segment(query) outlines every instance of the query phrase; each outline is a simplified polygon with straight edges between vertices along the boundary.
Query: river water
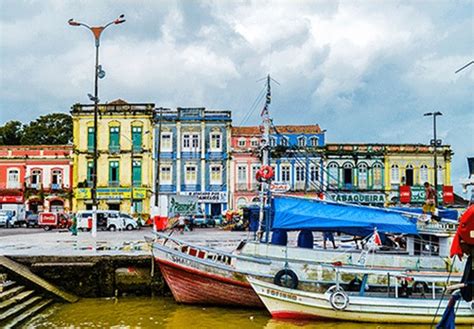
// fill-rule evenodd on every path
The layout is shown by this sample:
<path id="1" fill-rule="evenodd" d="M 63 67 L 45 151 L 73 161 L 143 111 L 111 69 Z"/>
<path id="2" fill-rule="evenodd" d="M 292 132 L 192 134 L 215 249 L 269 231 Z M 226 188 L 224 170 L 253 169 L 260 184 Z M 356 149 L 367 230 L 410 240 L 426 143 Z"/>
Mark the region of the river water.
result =
<path id="1" fill-rule="evenodd" d="M 301 322 L 273 320 L 265 310 L 259 310 L 211 307 L 187 306 L 176 304 L 172 298 L 122 297 L 124 298 L 83 299 L 74 304 L 56 304 L 29 322 L 24 326 L 39 328 L 120 328 L 167 328 L 171 329 L 186 328 L 205 328 L 214 329 L 218 328 L 233 329 L 261 328 L 274 329 L 310 328 L 353 329 L 359 328 L 368 329 L 410 329 L 429 328 L 429 324 L 420 326 L 363 324 L 341 322 Z"/>

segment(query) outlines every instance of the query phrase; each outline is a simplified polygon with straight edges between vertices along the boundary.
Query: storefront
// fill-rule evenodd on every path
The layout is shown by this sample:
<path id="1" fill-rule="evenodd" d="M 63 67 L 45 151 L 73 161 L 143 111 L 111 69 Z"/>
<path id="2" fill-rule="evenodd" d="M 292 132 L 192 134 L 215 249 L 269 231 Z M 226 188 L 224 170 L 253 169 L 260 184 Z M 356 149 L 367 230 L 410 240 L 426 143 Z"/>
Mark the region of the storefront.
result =
<path id="1" fill-rule="evenodd" d="M 131 205 L 132 191 L 130 188 L 98 188 L 97 191 L 98 208 L 106 210 L 115 210 L 130 213 L 132 209 Z M 92 210 L 91 188 L 77 188 L 75 191 L 75 198 L 78 203 L 78 210 Z M 133 188 L 133 213 L 146 213 L 143 205 L 144 201 L 147 197 L 147 192 L 146 188 Z"/>

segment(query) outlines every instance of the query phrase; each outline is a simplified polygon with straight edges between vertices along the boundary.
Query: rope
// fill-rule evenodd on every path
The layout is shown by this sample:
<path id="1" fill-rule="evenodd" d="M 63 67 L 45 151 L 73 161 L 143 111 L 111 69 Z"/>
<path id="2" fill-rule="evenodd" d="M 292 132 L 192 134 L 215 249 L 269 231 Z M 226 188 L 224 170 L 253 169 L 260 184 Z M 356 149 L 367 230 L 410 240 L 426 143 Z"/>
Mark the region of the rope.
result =
<path id="1" fill-rule="evenodd" d="M 254 112 L 257 107 L 256 107 L 258 104 L 262 99 L 266 92 L 266 87 L 265 85 L 259 93 L 257 97 L 254 101 L 246 115 L 243 118 L 239 125 L 240 126 L 244 125 L 248 120 Z"/>

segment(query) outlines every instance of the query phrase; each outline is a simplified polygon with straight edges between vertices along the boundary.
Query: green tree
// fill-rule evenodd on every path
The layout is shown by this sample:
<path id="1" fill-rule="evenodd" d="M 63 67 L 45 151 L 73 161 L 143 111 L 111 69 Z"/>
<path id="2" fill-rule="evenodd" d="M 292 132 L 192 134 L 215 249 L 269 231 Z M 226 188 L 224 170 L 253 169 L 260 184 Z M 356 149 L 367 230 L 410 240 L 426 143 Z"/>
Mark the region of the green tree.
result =
<path id="1" fill-rule="evenodd" d="M 69 114 L 61 113 L 53 113 L 47 115 L 41 116 L 37 119 L 24 127 L 21 139 L 21 144 L 26 145 L 50 145 L 67 144 L 72 141 L 72 119 Z"/>
<path id="2" fill-rule="evenodd" d="M 19 145 L 21 142 L 21 140 L 23 132 L 23 126 L 21 122 L 17 121 L 9 121 L 4 125 L 0 127 L 0 145 Z"/>

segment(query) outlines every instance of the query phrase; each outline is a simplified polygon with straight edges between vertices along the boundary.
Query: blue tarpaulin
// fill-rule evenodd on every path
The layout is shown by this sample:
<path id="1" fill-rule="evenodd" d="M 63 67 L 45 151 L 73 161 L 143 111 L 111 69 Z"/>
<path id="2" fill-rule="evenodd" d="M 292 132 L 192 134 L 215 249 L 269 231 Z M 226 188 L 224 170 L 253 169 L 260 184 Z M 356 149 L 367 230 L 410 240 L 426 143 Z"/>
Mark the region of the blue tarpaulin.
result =
<path id="1" fill-rule="evenodd" d="M 275 196 L 273 200 L 274 204 L 274 220 L 272 229 L 291 230 L 300 230 L 305 229 L 317 231 L 325 231 L 340 232 L 360 236 L 365 236 L 371 234 L 376 227 L 379 232 L 413 234 L 418 234 L 415 222 L 410 220 L 407 216 L 401 213 L 392 211 L 382 208 L 378 208 L 361 206 L 295 197 Z"/>
<path id="2" fill-rule="evenodd" d="M 454 209 L 438 209 L 438 217 L 440 217 L 444 219 L 457 220 L 459 215 L 458 211 Z M 398 207 L 389 208 L 389 209 L 400 210 L 398 211 L 409 212 L 419 214 L 423 213 L 423 212 L 422 208 L 418 208 Z"/>

